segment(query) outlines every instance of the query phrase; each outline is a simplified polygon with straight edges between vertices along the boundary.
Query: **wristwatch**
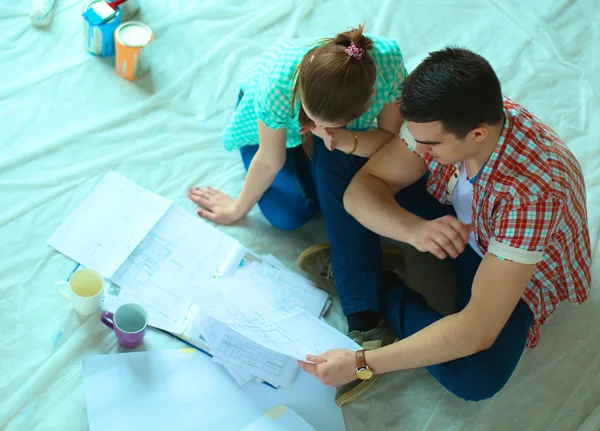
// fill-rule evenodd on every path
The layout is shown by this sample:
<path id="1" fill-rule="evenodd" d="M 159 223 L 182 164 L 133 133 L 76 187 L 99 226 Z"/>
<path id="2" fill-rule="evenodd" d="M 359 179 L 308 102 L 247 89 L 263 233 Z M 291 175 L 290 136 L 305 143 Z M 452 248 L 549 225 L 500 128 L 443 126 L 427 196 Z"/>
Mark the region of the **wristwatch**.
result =
<path id="1" fill-rule="evenodd" d="M 367 380 L 373 377 L 374 373 L 372 369 L 366 364 L 365 353 L 365 349 L 356 352 L 356 361 L 357 365 L 356 370 L 356 377 L 361 380 Z"/>

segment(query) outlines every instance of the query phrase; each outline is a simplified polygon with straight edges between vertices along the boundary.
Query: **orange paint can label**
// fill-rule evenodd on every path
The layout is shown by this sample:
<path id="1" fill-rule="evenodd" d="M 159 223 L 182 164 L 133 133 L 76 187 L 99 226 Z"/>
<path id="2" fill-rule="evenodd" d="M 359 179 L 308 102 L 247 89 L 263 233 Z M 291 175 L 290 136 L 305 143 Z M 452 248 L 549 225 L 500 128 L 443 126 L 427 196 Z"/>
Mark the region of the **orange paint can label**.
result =
<path id="1" fill-rule="evenodd" d="M 114 33 L 115 43 L 115 69 L 116 73 L 129 80 L 135 80 L 144 76 L 150 71 L 150 48 L 149 46 L 153 39 L 153 32 L 148 26 L 140 22 L 131 21 L 118 26 Z"/>

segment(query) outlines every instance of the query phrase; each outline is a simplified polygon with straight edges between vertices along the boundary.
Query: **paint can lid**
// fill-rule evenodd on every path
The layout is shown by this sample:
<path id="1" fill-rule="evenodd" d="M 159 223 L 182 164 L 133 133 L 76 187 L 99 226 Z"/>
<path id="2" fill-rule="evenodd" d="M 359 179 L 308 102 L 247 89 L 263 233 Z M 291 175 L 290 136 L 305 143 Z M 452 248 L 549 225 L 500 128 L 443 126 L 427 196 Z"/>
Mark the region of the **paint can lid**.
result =
<path id="1" fill-rule="evenodd" d="M 83 13 L 87 12 L 89 9 L 93 9 L 99 17 L 105 15 L 110 17 L 110 18 L 101 23 L 97 24 L 98 26 L 110 23 L 112 23 L 117 17 L 121 16 L 121 11 L 119 7 L 115 11 L 102 0 L 92 0 L 85 4 L 83 9 Z M 102 12 L 104 9 L 105 13 L 103 15 Z M 110 8 L 110 12 L 107 8 L 106 7 Z"/>
<path id="2" fill-rule="evenodd" d="M 143 47 L 150 43 L 153 35 L 152 30 L 146 25 L 140 22 L 132 21 L 119 25 L 115 32 L 117 38 L 120 43 L 126 46 L 133 47 Z"/>

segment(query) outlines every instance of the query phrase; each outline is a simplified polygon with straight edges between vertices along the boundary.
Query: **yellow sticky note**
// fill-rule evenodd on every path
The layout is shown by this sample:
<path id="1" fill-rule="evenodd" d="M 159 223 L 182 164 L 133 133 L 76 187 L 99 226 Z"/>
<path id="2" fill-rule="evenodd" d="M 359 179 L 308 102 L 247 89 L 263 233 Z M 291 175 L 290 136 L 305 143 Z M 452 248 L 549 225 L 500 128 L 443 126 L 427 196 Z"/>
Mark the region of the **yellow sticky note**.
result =
<path id="1" fill-rule="evenodd" d="M 276 421 L 277 420 L 288 410 L 288 407 L 283 405 L 278 405 L 271 410 L 265 414 L 265 416 Z"/>
<path id="2" fill-rule="evenodd" d="M 183 354 L 192 354 L 196 352 L 196 349 L 194 348 L 189 347 L 187 348 L 182 348 L 181 350 Z"/>

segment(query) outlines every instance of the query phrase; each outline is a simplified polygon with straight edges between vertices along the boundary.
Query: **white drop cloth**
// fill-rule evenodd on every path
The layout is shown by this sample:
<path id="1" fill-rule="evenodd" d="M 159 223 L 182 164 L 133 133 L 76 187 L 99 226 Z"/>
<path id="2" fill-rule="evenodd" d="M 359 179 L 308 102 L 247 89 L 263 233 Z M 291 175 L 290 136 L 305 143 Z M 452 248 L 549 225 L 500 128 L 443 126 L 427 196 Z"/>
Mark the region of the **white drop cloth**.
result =
<path id="1" fill-rule="evenodd" d="M 192 185 L 211 185 L 236 195 L 245 177 L 239 154 L 223 151 L 219 136 L 235 104 L 241 70 L 271 43 L 291 37 L 331 35 L 366 20 L 368 31 L 397 39 L 411 71 L 428 52 L 452 44 L 465 46 L 486 56 L 499 74 L 505 94 L 522 104 L 553 127 L 579 158 L 587 183 L 589 215 L 595 262 L 595 290 L 600 268 L 597 252 L 600 229 L 600 6 L 597 0 L 376 0 L 370 1 L 326 0 L 194 0 L 142 1 L 142 20 L 153 28 L 152 75 L 135 85 L 116 76 L 109 61 L 91 57 L 82 48 L 81 0 L 58 0 L 52 26 L 46 31 L 33 28 L 28 19 L 31 1 L 15 0 L 0 3 L 0 430 L 86 430 L 87 422 L 81 379 L 81 358 L 87 354 L 119 351 L 113 335 L 94 318 L 80 320 L 54 291 L 53 282 L 68 275 L 74 264 L 44 245 L 47 238 L 105 172 L 112 169 L 193 211 L 185 190 Z M 600 302 L 594 293 L 582 308 L 560 307 L 542 330 L 540 346 L 526 353 L 508 386 L 492 400 L 469 404 L 446 392 L 425 370 L 416 370 L 384 376 L 364 398 L 344 409 L 348 430 L 596 430 L 600 428 Z M 260 253 L 272 253 L 292 268 L 296 257 L 306 247 L 326 239 L 322 219 L 317 218 L 295 233 L 283 234 L 270 227 L 256 208 L 242 223 L 222 229 Z M 410 254 L 409 278 L 420 279 L 424 286 L 439 286 L 440 273 L 431 270 L 431 260 Z M 181 344 L 164 334 L 150 333 L 145 348 L 175 348 Z M 341 326 L 340 307 L 329 320 Z"/>

